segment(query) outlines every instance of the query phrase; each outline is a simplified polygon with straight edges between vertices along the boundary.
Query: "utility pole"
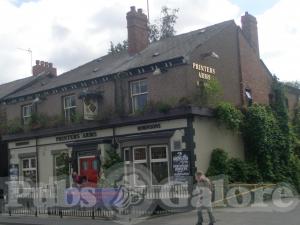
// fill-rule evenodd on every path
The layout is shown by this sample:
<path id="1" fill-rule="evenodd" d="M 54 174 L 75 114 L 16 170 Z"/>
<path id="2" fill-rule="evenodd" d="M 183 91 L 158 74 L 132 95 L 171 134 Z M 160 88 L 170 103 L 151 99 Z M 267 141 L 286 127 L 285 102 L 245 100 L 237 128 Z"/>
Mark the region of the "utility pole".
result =
<path id="1" fill-rule="evenodd" d="M 30 54 L 30 74 L 32 74 L 32 68 L 33 64 L 32 57 L 32 50 L 30 48 L 26 49 L 21 48 L 17 48 L 18 50 L 25 51 Z"/>

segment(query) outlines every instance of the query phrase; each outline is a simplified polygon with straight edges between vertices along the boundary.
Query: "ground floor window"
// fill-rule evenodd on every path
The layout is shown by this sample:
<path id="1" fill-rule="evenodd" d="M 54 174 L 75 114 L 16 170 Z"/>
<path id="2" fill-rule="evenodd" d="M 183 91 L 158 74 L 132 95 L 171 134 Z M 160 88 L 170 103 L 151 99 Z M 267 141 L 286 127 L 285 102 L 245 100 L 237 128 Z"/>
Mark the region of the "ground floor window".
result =
<path id="1" fill-rule="evenodd" d="M 24 181 L 29 182 L 36 183 L 37 181 L 37 177 L 36 162 L 36 158 L 34 157 L 30 157 L 32 158 L 23 158 L 22 161 L 22 174 L 24 178 Z"/>
<path id="2" fill-rule="evenodd" d="M 152 178 L 152 185 L 157 185 L 169 177 L 169 169 L 168 156 L 167 147 L 165 146 L 151 146 L 150 149 L 150 157 L 152 177 L 154 176 L 156 178 Z"/>
<path id="3" fill-rule="evenodd" d="M 151 185 L 158 185 L 169 177 L 168 149 L 166 145 L 161 145 L 159 146 L 150 146 L 148 147 L 144 146 L 140 146 L 129 148 L 124 149 L 125 179 L 126 183 L 136 186 L 145 186 L 145 181 L 143 184 L 143 177 L 139 177 L 137 173 L 138 169 L 144 173 L 150 170 L 151 174 Z"/>

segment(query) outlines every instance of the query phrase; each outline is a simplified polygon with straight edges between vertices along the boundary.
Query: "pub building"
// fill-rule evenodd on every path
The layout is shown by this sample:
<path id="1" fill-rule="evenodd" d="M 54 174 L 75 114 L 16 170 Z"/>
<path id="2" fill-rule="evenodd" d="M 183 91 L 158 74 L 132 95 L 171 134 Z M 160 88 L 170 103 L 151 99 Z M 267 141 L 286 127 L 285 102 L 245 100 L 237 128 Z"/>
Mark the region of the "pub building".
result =
<path id="1" fill-rule="evenodd" d="M 39 123 L 29 131 L 11 133 L 3 136 L 3 140 L 8 143 L 10 167 L 18 168 L 18 177 L 14 176 L 16 180 L 28 180 L 39 183 L 48 183 L 51 176 L 58 180 L 67 173 L 70 178 L 74 171 L 91 183 L 98 183 L 99 173 L 107 158 L 114 152 L 118 153 L 124 163 L 134 168 L 144 166 L 150 170 L 156 178 L 151 181 L 151 185 L 158 185 L 161 181 L 174 177 L 180 179 L 194 175 L 196 170 L 207 170 L 213 148 L 221 148 L 227 151 L 231 157 L 244 159 L 244 145 L 240 134 L 228 130 L 217 123 L 212 109 L 181 104 L 197 90 L 210 80 L 215 79 L 219 82 L 222 89 L 222 100 L 240 107 L 253 103 L 269 104 L 271 92 L 272 75 L 260 58 L 256 18 L 246 12 L 242 17 L 242 27 L 238 27 L 233 20 L 223 22 L 207 27 L 151 43 L 148 38 L 147 18 L 141 9 L 131 8 L 127 14 L 128 50 L 120 53 L 105 55 L 58 76 L 52 64 L 38 60 L 33 68 L 33 79 L 31 83 L 11 93 L 1 100 L 6 112 L 7 121 L 18 119 L 24 125 L 28 125 L 35 115 L 47 115 L 49 119 L 45 122 L 52 125 L 42 127 Z M 154 103 L 178 101 L 177 107 L 166 110 L 152 110 L 143 113 L 143 110 Z M 287 99 L 291 113 L 299 100 L 299 89 L 288 89 Z M 80 122 L 75 122 L 82 115 Z"/>

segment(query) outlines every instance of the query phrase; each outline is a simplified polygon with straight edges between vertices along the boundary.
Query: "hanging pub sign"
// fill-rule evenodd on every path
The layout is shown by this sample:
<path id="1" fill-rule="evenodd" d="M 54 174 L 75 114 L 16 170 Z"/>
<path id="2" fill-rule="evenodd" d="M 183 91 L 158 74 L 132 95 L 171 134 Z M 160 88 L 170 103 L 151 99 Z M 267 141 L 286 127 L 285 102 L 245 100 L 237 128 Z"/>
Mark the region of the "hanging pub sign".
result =
<path id="1" fill-rule="evenodd" d="M 87 120 L 95 120 L 98 115 L 98 103 L 97 99 L 93 98 L 85 98 L 83 102 L 84 102 L 84 119 Z"/>
<path id="2" fill-rule="evenodd" d="M 172 152 L 172 166 L 174 179 L 177 181 L 187 181 L 187 180 L 190 175 L 190 157 L 191 155 L 189 151 L 175 151 L 177 152 Z"/>

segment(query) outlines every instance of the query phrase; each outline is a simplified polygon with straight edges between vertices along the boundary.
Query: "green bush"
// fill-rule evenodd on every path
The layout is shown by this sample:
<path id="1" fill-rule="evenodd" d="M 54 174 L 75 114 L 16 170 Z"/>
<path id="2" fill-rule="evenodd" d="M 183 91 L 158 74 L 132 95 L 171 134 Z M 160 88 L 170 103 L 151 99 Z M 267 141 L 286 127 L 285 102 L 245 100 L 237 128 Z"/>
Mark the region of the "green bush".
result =
<path id="1" fill-rule="evenodd" d="M 20 133 L 24 132 L 24 127 L 23 127 L 20 119 L 13 119 L 15 120 L 11 120 L 7 122 L 7 125 L 4 132 L 8 134 L 13 134 Z"/>
<path id="2" fill-rule="evenodd" d="M 240 129 L 241 126 L 243 121 L 243 117 L 244 117 L 240 110 L 239 110 L 230 103 L 227 103 L 223 102 L 225 103 L 220 103 L 217 107 L 215 112 L 216 116 L 217 119 L 220 124 L 224 124 L 228 129 L 236 131 Z"/>
<path id="3" fill-rule="evenodd" d="M 192 97 L 192 103 L 197 106 L 202 107 L 214 107 L 219 103 L 221 94 L 221 86 L 217 79 L 210 79 L 212 80 L 204 81 L 200 82 L 199 86 L 195 92 Z"/>
<path id="4" fill-rule="evenodd" d="M 36 129 L 45 128 L 49 126 L 49 117 L 45 114 L 43 114 L 33 113 L 30 119 L 29 126 L 28 124 L 29 129 L 33 130 Z"/>
<path id="5" fill-rule="evenodd" d="M 239 159 L 233 158 L 232 158 L 228 160 L 228 169 L 227 173 L 229 177 L 229 181 L 232 182 L 247 182 L 248 178 L 248 168 L 245 162 Z"/>
<path id="6" fill-rule="evenodd" d="M 228 153 L 226 152 L 222 149 L 216 148 L 218 149 L 214 149 L 211 155 L 211 158 L 208 170 L 207 171 L 207 176 L 215 176 L 225 174 L 227 174 L 228 170 Z"/>

